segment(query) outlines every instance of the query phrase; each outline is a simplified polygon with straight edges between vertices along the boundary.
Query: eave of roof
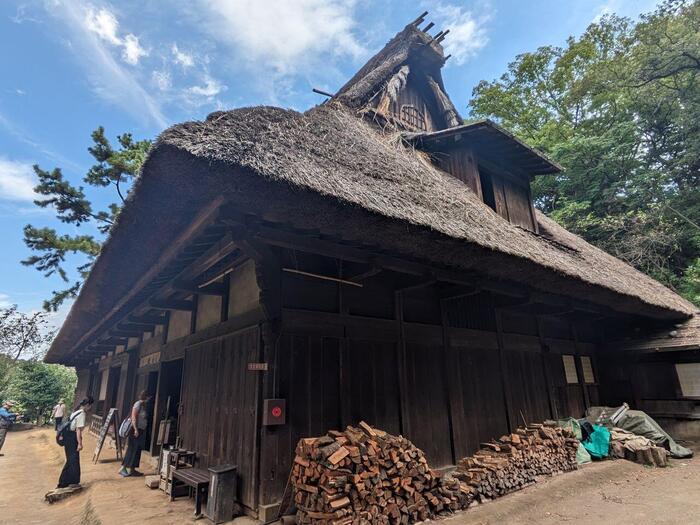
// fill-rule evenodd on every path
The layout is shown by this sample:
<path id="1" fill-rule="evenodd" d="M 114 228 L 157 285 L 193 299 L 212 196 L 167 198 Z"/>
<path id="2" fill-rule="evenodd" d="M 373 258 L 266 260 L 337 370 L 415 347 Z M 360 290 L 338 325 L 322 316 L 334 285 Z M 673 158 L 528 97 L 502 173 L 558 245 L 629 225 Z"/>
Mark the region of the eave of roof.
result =
<path id="1" fill-rule="evenodd" d="M 426 151 L 435 151 L 441 149 L 458 147 L 461 141 L 474 145 L 482 154 L 495 158 L 505 158 L 521 172 L 530 176 L 559 173 L 565 169 L 541 152 L 529 146 L 507 130 L 489 119 L 484 119 L 478 121 L 430 133 L 406 133 L 402 136 L 409 142 Z"/>
<path id="2" fill-rule="evenodd" d="M 687 318 L 698 309 L 653 279 L 589 244 L 538 212 L 538 224 L 555 242 L 511 224 L 487 207 L 465 184 L 434 166 L 423 154 L 402 146 L 397 132 L 383 132 L 341 105 L 331 102 L 304 114 L 278 108 L 258 107 L 211 114 L 205 121 L 180 124 L 163 133 L 149 155 L 142 174 L 46 358 L 49 362 L 66 362 L 86 332 L 106 320 L 122 298 L 133 290 L 148 270 L 162 260 L 175 239 L 195 221 L 195 216 L 218 198 L 257 215 L 269 214 L 304 230 L 314 230 L 363 245 L 378 245 L 393 255 L 459 271 L 480 273 L 499 280 L 525 282 L 533 288 L 586 299 L 622 313 L 674 320 Z"/>

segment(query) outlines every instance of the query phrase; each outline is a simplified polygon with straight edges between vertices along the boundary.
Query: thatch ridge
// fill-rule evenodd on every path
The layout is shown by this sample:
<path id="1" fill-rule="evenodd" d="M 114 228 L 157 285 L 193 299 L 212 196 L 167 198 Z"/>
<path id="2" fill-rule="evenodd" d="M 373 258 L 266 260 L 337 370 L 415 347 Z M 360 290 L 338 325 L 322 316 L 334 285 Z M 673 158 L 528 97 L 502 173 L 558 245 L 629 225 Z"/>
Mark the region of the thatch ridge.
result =
<path id="1" fill-rule="evenodd" d="M 636 297 L 646 303 L 690 315 L 693 310 L 692 305 L 661 284 L 567 231 L 542 214 L 537 215 L 538 220 L 550 233 L 554 243 L 509 223 L 486 206 L 460 181 L 433 166 L 423 154 L 403 145 L 397 133 L 381 132 L 339 104 L 330 103 L 313 109 L 304 114 L 270 107 L 248 108 L 215 114 L 202 123 L 188 123 L 171 128 L 161 136 L 160 143 L 166 143 L 205 159 L 248 168 L 268 179 L 292 184 L 387 217 L 403 221 L 504 254 L 524 259 L 592 285 L 605 287 L 617 293 Z M 557 243 L 574 249 L 562 249 Z"/>

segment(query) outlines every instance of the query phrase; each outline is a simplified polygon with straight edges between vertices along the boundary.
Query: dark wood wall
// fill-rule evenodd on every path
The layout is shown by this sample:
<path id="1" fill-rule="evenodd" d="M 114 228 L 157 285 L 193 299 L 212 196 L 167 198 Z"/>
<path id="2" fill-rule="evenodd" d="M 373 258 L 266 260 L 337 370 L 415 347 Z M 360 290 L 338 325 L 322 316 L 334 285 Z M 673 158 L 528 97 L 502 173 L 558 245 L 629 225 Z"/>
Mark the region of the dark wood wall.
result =
<path id="1" fill-rule="evenodd" d="M 273 344 L 265 347 L 266 359 L 276 372 L 265 388 L 264 396 L 287 399 L 289 425 L 261 429 L 261 504 L 272 504 L 282 497 L 297 440 L 365 421 L 384 430 L 405 435 L 425 451 L 432 467 L 447 466 L 478 449 L 480 442 L 499 436 L 520 425 L 553 417 L 582 416 L 586 406 L 584 391 L 596 387 L 566 383 L 561 354 L 595 353 L 593 345 L 577 343 L 566 319 L 542 328 L 534 315 L 499 314 L 504 310 L 489 292 L 443 300 L 444 290 L 436 283 L 399 292 L 401 277 L 384 273 L 366 280 L 362 289 L 296 275 L 283 275 L 282 283 L 284 306 L 281 323 Z M 299 257 L 295 261 L 326 275 L 338 270 L 338 264 Z"/>
<path id="2" fill-rule="evenodd" d="M 199 466 L 204 467 L 229 463 L 237 465 L 240 481 L 238 485 L 238 501 L 250 508 L 256 507 L 258 445 L 257 438 L 260 378 L 259 373 L 248 370 L 248 363 L 260 361 L 260 336 L 259 327 L 255 326 L 224 337 L 186 348 L 183 376 L 182 414 L 179 431 L 184 448 L 196 451 Z"/>

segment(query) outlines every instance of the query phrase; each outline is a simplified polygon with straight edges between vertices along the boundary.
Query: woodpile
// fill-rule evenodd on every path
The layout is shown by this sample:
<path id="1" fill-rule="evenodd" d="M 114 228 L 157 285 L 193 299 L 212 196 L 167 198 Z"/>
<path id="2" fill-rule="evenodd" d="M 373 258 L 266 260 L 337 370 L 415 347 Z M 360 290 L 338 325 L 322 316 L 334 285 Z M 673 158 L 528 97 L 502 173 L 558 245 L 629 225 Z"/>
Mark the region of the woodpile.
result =
<path id="1" fill-rule="evenodd" d="M 344 432 L 331 431 L 326 436 L 302 439 L 297 446 L 291 480 L 294 489 L 298 523 L 319 525 L 382 524 L 405 524 L 430 518 L 442 513 L 466 508 L 474 496 L 474 490 L 465 483 L 452 479 L 444 479 L 439 472 L 431 470 L 423 452 L 405 438 L 388 434 L 361 421 L 359 428 L 348 426 Z"/>
<path id="2" fill-rule="evenodd" d="M 610 453 L 610 457 L 615 458 L 620 458 L 639 463 L 643 465 L 661 467 L 666 467 L 668 464 L 668 452 L 665 448 L 656 446 L 654 442 L 643 436 L 636 435 L 628 431 L 618 428 L 611 429 Z"/>
<path id="3" fill-rule="evenodd" d="M 483 501 L 517 490 L 534 482 L 535 476 L 575 470 L 578 441 L 567 431 L 555 426 L 531 425 L 483 446 L 475 455 L 461 460 L 455 472 L 446 477 L 430 468 L 423 452 L 402 436 L 394 436 L 361 422 L 358 427 L 348 426 L 344 432 L 332 431 L 321 437 L 301 439 L 298 443 L 290 480 L 295 492 L 294 501 L 297 508 L 297 523 L 313 525 L 407 524 L 467 508 L 474 500 Z"/>
<path id="4" fill-rule="evenodd" d="M 579 442 L 570 431 L 556 426 L 552 424 L 531 424 L 524 428 L 518 428 L 515 433 L 503 436 L 497 440 L 482 444 L 482 448 L 473 455 L 459 461 L 457 469 L 452 475 L 457 479 L 468 484 L 474 490 L 477 501 L 483 502 L 523 488 L 535 482 L 537 476 L 554 474 L 577 469 L 576 453 Z"/>

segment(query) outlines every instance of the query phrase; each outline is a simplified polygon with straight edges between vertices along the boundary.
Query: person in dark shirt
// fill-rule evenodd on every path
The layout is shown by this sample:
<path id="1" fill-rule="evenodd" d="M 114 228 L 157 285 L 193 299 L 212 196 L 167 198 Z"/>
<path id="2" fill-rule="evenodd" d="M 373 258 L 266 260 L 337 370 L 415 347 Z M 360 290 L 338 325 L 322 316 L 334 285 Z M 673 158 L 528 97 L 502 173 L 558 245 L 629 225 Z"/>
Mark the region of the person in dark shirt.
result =
<path id="1" fill-rule="evenodd" d="M 122 467 L 118 473 L 123 477 L 138 476 L 143 475 L 135 469 L 139 468 L 141 452 L 145 448 L 146 440 L 146 431 L 148 424 L 147 404 L 150 397 L 147 391 L 143 390 L 140 394 L 139 399 L 134 403 L 131 413 L 131 429 L 127 441 L 127 450 L 123 460 Z"/>

